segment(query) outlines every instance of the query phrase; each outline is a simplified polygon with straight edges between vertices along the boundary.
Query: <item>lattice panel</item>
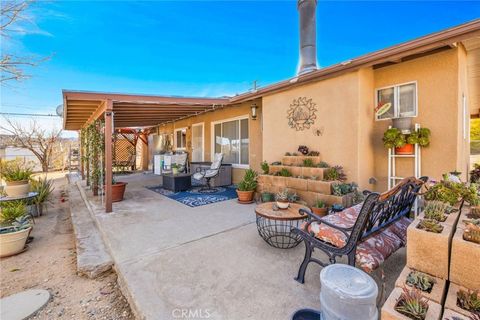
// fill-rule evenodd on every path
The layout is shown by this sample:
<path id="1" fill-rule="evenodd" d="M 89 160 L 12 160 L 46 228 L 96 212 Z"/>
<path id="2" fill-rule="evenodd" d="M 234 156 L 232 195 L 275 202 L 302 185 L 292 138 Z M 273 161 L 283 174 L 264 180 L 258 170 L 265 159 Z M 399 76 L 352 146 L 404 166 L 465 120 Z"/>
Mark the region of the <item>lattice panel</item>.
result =
<path id="1" fill-rule="evenodd" d="M 126 167 L 130 167 L 134 168 L 135 164 L 136 154 L 136 144 L 137 140 L 135 134 L 125 133 L 115 133 L 114 137 L 113 156 L 113 165 L 119 167 L 119 166 Z"/>

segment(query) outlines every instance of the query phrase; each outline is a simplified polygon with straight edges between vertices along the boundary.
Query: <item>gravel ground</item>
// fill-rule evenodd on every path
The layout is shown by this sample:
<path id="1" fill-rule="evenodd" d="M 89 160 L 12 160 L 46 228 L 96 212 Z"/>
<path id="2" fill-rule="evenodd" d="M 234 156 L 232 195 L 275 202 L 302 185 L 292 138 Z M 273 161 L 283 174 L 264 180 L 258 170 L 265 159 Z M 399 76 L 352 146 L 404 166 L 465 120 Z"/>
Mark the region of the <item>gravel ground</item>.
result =
<path id="1" fill-rule="evenodd" d="M 31 288 L 46 289 L 51 293 L 52 297 L 50 302 L 31 319 L 134 319 L 128 304 L 116 284 L 116 274 L 111 272 L 93 280 L 76 275 L 76 257 L 74 237 L 68 205 L 68 199 L 63 196 L 66 182 L 66 178 L 56 178 L 55 183 L 55 190 L 48 208 L 48 212 L 44 212 L 43 216 L 36 218 L 36 223 L 31 234 L 35 240 L 29 244 L 28 250 L 18 255 L 0 260 L 0 298 Z"/>

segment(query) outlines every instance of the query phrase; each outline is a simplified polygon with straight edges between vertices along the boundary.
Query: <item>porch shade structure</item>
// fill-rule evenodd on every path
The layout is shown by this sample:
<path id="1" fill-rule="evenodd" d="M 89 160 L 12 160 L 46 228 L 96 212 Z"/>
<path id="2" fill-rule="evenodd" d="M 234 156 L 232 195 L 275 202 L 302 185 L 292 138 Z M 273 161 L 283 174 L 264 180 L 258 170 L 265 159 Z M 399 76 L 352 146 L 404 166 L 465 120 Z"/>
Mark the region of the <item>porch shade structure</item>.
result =
<path id="1" fill-rule="evenodd" d="M 104 163 L 105 175 L 105 212 L 112 212 L 112 158 L 113 130 L 124 128 L 145 128 L 175 121 L 215 110 L 229 104 L 229 100 L 225 98 L 197 98 L 166 96 L 135 95 L 63 90 L 63 129 L 68 130 L 80 130 L 98 119 L 105 119 L 105 159 Z"/>

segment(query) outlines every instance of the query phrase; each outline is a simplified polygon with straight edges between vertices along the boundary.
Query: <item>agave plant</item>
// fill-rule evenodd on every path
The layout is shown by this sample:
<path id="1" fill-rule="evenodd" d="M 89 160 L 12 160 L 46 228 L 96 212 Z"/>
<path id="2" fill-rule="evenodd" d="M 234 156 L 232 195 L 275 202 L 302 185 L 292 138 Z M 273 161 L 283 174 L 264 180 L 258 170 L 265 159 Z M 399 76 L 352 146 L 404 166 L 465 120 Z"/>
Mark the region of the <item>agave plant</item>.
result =
<path id="1" fill-rule="evenodd" d="M 415 271 L 413 271 L 408 274 L 406 281 L 406 284 L 409 286 L 414 287 L 421 290 L 421 291 L 430 293 L 433 287 L 436 282 L 435 279 L 421 272 Z"/>
<path id="2" fill-rule="evenodd" d="M 443 226 L 439 224 L 439 222 L 435 220 L 429 219 L 421 219 L 417 226 L 418 229 L 427 230 L 425 231 L 436 233 L 441 233 L 443 230 Z"/>
<path id="3" fill-rule="evenodd" d="M 412 319 L 421 320 L 425 319 L 428 309 L 428 300 L 423 297 L 420 290 L 415 288 L 409 289 L 405 286 L 402 293 L 398 299 L 395 308 L 396 311 Z"/>
<path id="4" fill-rule="evenodd" d="M 324 173 L 324 180 L 329 181 L 346 181 L 347 179 L 346 174 L 345 174 L 342 166 L 335 166 L 327 169 Z"/>
<path id="5" fill-rule="evenodd" d="M 430 219 L 432 219 L 441 222 L 445 221 L 447 219 L 446 212 L 448 212 L 450 206 L 446 203 L 439 201 L 428 201 L 425 207 L 424 212 L 425 218 Z"/>
<path id="6" fill-rule="evenodd" d="M 478 291 L 474 291 L 470 290 L 466 291 L 461 289 L 457 292 L 457 305 L 463 309 L 473 312 L 478 313 L 480 313 L 480 294 Z"/>

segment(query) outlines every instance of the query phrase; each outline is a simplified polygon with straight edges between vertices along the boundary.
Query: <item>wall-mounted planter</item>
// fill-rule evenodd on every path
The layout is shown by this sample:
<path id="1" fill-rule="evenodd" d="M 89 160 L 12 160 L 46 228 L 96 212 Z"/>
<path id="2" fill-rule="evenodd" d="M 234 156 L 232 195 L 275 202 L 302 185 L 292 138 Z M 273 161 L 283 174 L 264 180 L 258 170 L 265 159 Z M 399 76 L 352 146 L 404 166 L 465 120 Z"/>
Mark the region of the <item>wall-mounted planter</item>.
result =
<path id="1" fill-rule="evenodd" d="M 446 280 L 442 279 L 429 275 L 429 276 L 433 278 L 435 282 L 430 292 L 421 291 L 424 297 L 441 305 L 442 305 L 445 299 L 446 293 Z M 408 276 L 413 271 L 410 267 L 405 266 L 400 275 L 395 282 L 395 287 L 402 288 L 407 285 L 406 281 Z"/>
<path id="2" fill-rule="evenodd" d="M 402 288 L 395 288 L 390 295 L 384 304 L 381 310 L 381 320 L 410 320 L 412 319 L 396 311 L 395 307 L 400 296 L 402 292 Z M 442 312 L 442 306 L 434 301 L 428 301 L 428 310 L 426 315 L 425 320 L 440 320 Z"/>
<path id="3" fill-rule="evenodd" d="M 407 229 L 407 266 L 411 268 L 434 276 L 443 279 L 448 279 L 449 269 L 450 247 L 453 234 L 453 227 L 444 223 L 442 233 L 435 233 L 416 228 L 420 220 L 416 219 Z"/>
<path id="4" fill-rule="evenodd" d="M 458 285 L 451 282 L 449 286 L 448 292 L 445 303 L 445 310 L 451 310 L 468 318 L 467 319 L 473 314 L 469 311 L 464 309 L 457 305 L 457 292 L 461 289 L 467 291 L 468 289 L 464 287 Z"/>
<path id="5" fill-rule="evenodd" d="M 480 244 L 464 240 L 463 238 L 463 234 L 465 227 L 464 223 L 462 221 L 464 217 L 463 211 L 452 241 L 450 269 L 450 280 L 455 283 L 471 289 L 480 289 Z"/>

